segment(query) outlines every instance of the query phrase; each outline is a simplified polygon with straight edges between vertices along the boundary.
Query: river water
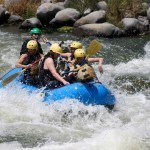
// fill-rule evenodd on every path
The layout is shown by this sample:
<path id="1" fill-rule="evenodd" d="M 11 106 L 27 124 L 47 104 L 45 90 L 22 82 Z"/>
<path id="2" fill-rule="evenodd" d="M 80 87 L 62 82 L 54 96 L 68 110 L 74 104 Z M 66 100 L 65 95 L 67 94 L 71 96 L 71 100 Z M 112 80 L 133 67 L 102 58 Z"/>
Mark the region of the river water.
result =
<path id="1" fill-rule="evenodd" d="M 102 106 L 86 106 L 75 100 L 66 99 L 60 103 L 56 102 L 50 105 L 46 105 L 41 102 L 41 96 L 37 91 L 30 96 L 25 90 L 21 90 L 16 88 L 0 89 L 0 149 L 3 150 L 149 150 L 150 148 L 150 44 L 149 40 L 150 36 L 145 36 L 141 37 L 131 37 L 110 39 L 104 38 L 97 39 L 102 43 L 103 47 L 97 56 L 104 57 L 105 61 L 103 66 L 104 72 L 101 76 L 97 70 L 97 64 L 94 65 L 97 75 L 101 82 L 104 84 L 115 94 L 117 101 L 114 111 L 109 112 Z M 19 56 L 20 48 L 23 41 L 29 35 L 27 32 L 19 30 L 15 27 L 0 27 L 0 77 L 13 67 Z M 69 34 L 57 33 L 45 34 L 48 39 L 53 42 L 64 40 L 64 46 L 68 45 L 74 40 L 80 40 L 87 48 L 90 41 L 95 37 L 85 38 L 80 38 Z M 41 43 L 45 54 L 49 50 L 42 41 Z"/>

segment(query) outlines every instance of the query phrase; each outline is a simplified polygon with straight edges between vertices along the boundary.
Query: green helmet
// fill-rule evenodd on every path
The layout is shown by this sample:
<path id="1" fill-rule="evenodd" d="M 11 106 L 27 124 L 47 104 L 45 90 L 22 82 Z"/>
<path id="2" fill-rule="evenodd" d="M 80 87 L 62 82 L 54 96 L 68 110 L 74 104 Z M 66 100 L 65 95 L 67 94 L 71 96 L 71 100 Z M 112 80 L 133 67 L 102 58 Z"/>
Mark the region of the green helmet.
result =
<path id="1" fill-rule="evenodd" d="M 41 35 L 42 33 L 40 29 L 38 28 L 34 28 L 29 32 L 32 34 L 37 34 Z"/>

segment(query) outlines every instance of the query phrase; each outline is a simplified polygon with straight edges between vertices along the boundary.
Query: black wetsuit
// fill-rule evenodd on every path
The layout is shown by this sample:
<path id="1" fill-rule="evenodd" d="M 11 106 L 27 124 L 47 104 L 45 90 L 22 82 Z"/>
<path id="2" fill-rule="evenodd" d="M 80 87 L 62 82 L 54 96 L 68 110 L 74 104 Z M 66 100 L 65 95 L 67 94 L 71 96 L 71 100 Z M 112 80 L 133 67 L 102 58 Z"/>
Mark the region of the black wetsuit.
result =
<path id="1" fill-rule="evenodd" d="M 39 77 L 40 85 L 41 87 L 45 87 L 45 86 L 50 89 L 58 88 L 59 87 L 63 86 L 63 83 L 62 83 L 54 78 L 52 74 L 48 69 L 44 69 L 44 64 L 46 59 L 50 57 L 51 59 L 51 56 L 49 52 L 47 55 L 45 55 L 44 59 L 40 62 L 39 69 Z"/>

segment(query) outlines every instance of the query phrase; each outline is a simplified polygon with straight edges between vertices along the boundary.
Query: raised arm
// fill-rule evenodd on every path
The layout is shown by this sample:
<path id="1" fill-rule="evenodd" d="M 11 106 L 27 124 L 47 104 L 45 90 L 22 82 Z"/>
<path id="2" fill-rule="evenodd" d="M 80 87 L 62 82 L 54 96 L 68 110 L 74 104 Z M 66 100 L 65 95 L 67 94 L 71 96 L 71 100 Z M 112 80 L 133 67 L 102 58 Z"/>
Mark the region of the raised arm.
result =
<path id="1" fill-rule="evenodd" d="M 99 62 L 98 67 L 100 73 L 104 73 L 103 72 L 102 64 L 104 60 L 103 58 L 88 58 L 88 62 L 91 63 L 95 62 Z"/>

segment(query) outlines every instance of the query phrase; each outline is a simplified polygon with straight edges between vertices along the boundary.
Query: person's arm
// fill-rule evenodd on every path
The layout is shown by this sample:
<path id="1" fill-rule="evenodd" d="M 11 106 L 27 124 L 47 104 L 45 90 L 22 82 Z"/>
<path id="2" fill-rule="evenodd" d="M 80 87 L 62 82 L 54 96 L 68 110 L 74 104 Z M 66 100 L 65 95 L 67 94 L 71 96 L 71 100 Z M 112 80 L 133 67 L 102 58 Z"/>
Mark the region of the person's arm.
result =
<path id="1" fill-rule="evenodd" d="M 27 56 L 27 54 L 22 54 L 16 63 L 15 66 L 19 68 L 23 68 L 26 69 L 32 67 L 32 65 L 31 64 L 25 65 L 22 64 L 25 59 Z"/>
<path id="2" fill-rule="evenodd" d="M 65 64 L 69 69 L 72 65 L 73 67 L 73 63 L 70 61 L 68 61 L 68 58 L 71 57 L 71 53 L 64 53 L 60 54 L 61 61 L 62 60 Z"/>
<path id="3" fill-rule="evenodd" d="M 104 59 L 102 58 L 88 58 L 88 62 L 91 63 L 95 62 L 99 62 L 98 67 L 100 73 L 104 73 L 103 72 L 102 64 Z"/>
<path id="4" fill-rule="evenodd" d="M 49 69 L 49 70 L 56 79 L 61 82 L 65 85 L 69 84 L 70 83 L 65 80 L 58 74 L 54 65 L 53 59 L 51 58 L 47 58 L 45 62 L 44 68 L 45 67 Z"/>
<path id="5" fill-rule="evenodd" d="M 71 53 L 62 53 L 61 56 L 66 58 L 71 56 Z"/>

